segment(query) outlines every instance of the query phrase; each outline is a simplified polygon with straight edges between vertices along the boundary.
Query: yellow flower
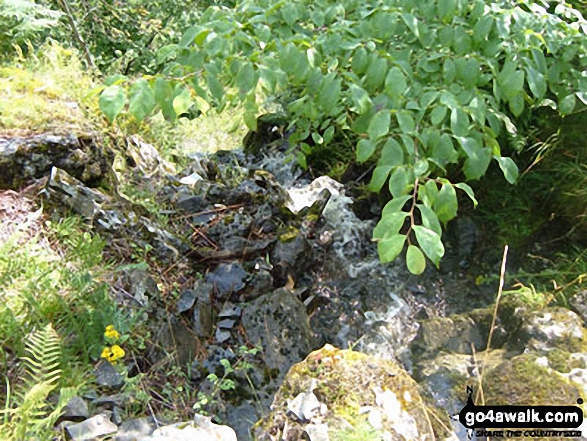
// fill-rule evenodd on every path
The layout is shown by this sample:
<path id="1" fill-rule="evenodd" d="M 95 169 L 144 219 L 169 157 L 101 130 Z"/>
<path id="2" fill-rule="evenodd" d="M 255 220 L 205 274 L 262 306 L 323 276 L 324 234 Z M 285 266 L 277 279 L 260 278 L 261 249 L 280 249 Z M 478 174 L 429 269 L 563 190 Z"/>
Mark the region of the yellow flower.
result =
<path id="1" fill-rule="evenodd" d="M 121 347 L 117 345 L 113 345 L 112 347 L 105 347 L 102 352 L 101 357 L 106 359 L 107 360 L 112 364 L 116 364 L 118 359 L 124 357 L 125 353 L 125 352 Z"/>
<path id="2" fill-rule="evenodd" d="M 104 334 L 107 339 L 117 340 L 120 336 L 120 334 L 116 330 L 113 325 L 108 325 Z"/>

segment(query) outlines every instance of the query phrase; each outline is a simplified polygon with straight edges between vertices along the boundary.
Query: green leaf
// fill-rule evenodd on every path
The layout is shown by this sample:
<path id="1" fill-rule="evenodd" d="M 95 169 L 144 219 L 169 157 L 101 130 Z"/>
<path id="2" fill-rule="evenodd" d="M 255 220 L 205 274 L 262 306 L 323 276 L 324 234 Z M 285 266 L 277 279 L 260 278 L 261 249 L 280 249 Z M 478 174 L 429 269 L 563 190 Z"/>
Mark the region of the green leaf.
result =
<path id="1" fill-rule="evenodd" d="M 500 85 L 500 89 L 503 93 L 505 98 L 508 100 L 518 94 L 522 94 L 523 90 L 525 76 L 524 71 L 517 70 L 511 71 L 505 69 L 498 76 L 498 84 Z"/>
<path id="2" fill-rule="evenodd" d="M 384 136 L 389 132 L 390 120 L 390 113 L 388 110 L 384 109 L 374 115 L 369 124 L 368 130 L 368 134 L 371 139 L 375 140 Z"/>
<path id="3" fill-rule="evenodd" d="M 402 13 L 401 16 L 403 20 L 406 25 L 414 35 L 419 39 L 420 35 L 418 27 L 418 22 L 417 18 L 413 15 L 408 13 Z"/>
<path id="4" fill-rule="evenodd" d="M 325 111 L 326 115 L 332 115 L 340 99 L 341 87 L 341 80 L 336 78 L 334 74 L 330 74 L 324 78 L 317 97 L 317 102 Z"/>
<path id="5" fill-rule="evenodd" d="M 369 190 L 375 192 L 379 192 L 387 180 L 389 174 L 393 167 L 389 165 L 385 165 L 383 166 L 378 166 L 374 169 L 369 186 Z"/>
<path id="6" fill-rule="evenodd" d="M 447 108 L 443 105 L 437 105 L 432 111 L 430 115 L 430 117 L 432 124 L 436 126 L 440 124 L 444 121 L 447 112 Z"/>
<path id="7" fill-rule="evenodd" d="M 480 63 L 476 59 L 472 58 L 467 59 L 461 58 L 456 61 L 456 65 L 457 75 L 459 79 L 463 84 L 466 88 L 471 88 L 476 86 L 481 74 Z"/>
<path id="8" fill-rule="evenodd" d="M 451 111 L 451 116 L 450 120 L 451 124 L 451 130 L 455 136 L 463 137 L 468 135 L 469 129 L 469 119 L 467 115 L 459 106 Z"/>
<path id="9" fill-rule="evenodd" d="M 415 122 L 410 112 L 405 110 L 403 110 L 396 113 L 397 120 L 401 129 L 404 133 L 412 133 L 415 129 Z"/>
<path id="10" fill-rule="evenodd" d="M 392 138 L 388 138 L 385 143 L 381 151 L 381 155 L 377 165 L 382 166 L 393 166 L 403 164 L 404 160 L 404 153 L 399 143 Z"/>
<path id="11" fill-rule="evenodd" d="M 427 159 L 424 158 L 419 160 L 414 164 L 414 173 L 416 177 L 419 177 L 425 174 L 428 170 L 429 165 Z"/>
<path id="12" fill-rule="evenodd" d="M 357 150 L 356 155 L 358 163 L 362 163 L 368 160 L 373 154 L 375 152 L 376 146 L 375 142 L 368 139 L 361 139 L 357 145 Z"/>
<path id="13" fill-rule="evenodd" d="M 407 212 L 400 211 L 384 215 L 373 230 L 373 239 L 382 239 L 394 235 L 398 233 L 402 227 L 408 214 Z"/>
<path id="14" fill-rule="evenodd" d="M 258 76 L 252 63 L 250 62 L 244 62 L 239 69 L 237 73 L 235 82 L 240 94 L 244 95 L 248 94 L 254 90 L 257 84 L 258 80 Z"/>
<path id="15" fill-rule="evenodd" d="M 454 185 L 456 186 L 455 187 L 460 189 L 464 191 L 472 201 L 474 206 L 474 208 L 476 208 L 478 204 L 478 202 L 475 197 L 472 189 L 468 184 L 464 183 L 458 183 Z"/>
<path id="16" fill-rule="evenodd" d="M 357 49 L 352 59 L 351 64 L 351 68 L 354 73 L 358 75 L 362 75 L 367 69 L 369 62 L 369 58 L 367 52 L 362 46 L 361 48 Z"/>
<path id="17" fill-rule="evenodd" d="M 443 167 L 451 163 L 456 163 L 458 159 L 458 154 L 454 147 L 452 139 L 447 133 L 441 135 L 439 141 L 433 148 L 432 154 L 432 158 L 439 166 Z"/>
<path id="18" fill-rule="evenodd" d="M 379 258 L 381 263 L 388 263 L 394 261 L 398 257 L 402 250 L 404 246 L 406 240 L 406 236 L 401 234 L 397 234 L 386 238 L 379 240 L 377 246 Z"/>
<path id="19" fill-rule="evenodd" d="M 465 162 L 463 169 L 465 175 L 468 180 L 473 180 L 478 179 L 485 174 L 491 160 L 492 152 L 490 148 L 486 147 L 483 147 L 473 152 L 472 152 Z"/>
<path id="20" fill-rule="evenodd" d="M 426 267 L 426 263 L 425 258 L 423 254 L 418 247 L 413 245 L 409 245 L 407 250 L 406 257 L 406 262 L 408 269 L 411 273 L 415 275 L 419 275 L 423 273 Z"/>
<path id="21" fill-rule="evenodd" d="M 441 188 L 435 201 L 434 202 L 433 209 L 442 223 L 445 223 L 456 217 L 458 208 L 458 203 L 455 189 L 451 183 L 444 183 Z"/>
<path id="22" fill-rule="evenodd" d="M 256 131 L 257 129 L 257 112 L 254 110 L 245 110 L 243 117 L 245 124 L 249 130 Z M 304 158 L 305 160 L 305 155 Z"/>
<path id="23" fill-rule="evenodd" d="M 438 5 L 438 13 L 443 20 L 447 21 L 451 21 L 456 11 L 457 4 L 457 0 L 439 0 Z"/>
<path id="24" fill-rule="evenodd" d="M 410 195 L 402 195 L 404 196 L 395 197 L 390 201 L 386 204 L 382 211 L 382 217 L 384 217 L 399 211 L 401 211 L 407 201 L 413 197 Z"/>
<path id="25" fill-rule="evenodd" d="M 375 56 L 369 65 L 366 72 L 364 81 L 365 87 L 369 90 L 374 90 L 380 87 L 384 82 L 386 77 L 387 69 L 387 61 L 386 59 Z"/>
<path id="26" fill-rule="evenodd" d="M 439 236 L 441 236 L 442 232 L 441 226 L 438 217 L 434 211 L 429 207 L 423 204 L 416 204 L 419 210 L 421 215 L 423 225 L 434 232 Z"/>
<path id="27" fill-rule="evenodd" d="M 137 121 L 141 121 L 153 111 L 156 105 L 155 99 L 152 91 L 147 81 L 143 79 L 140 79 L 131 86 L 129 104 L 129 112 Z"/>
<path id="28" fill-rule="evenodd" d="M 406 166 L 398 166 L 392 173 L 389 180 L 389 190 L 393 197 L 397 197 L 409 192 L 411 188 L 414 181 L 413 175 L 413 171 Z"/>
<path id="29" fill-rule="evenodd" d="M 498 163 L 507 181 L 511 184 L 515 184 L 517 180 L 519 172 L 518 168 L 514 161 L 511 158 L 507 157 L 498 156 L 494 156 L 494 158 Z"/>
<path id="30" fill-rule="evenodd" d="M 473 39 L 476 43 L 480 43 L 485 40 L 486 40 L 493 26 L 493 22 L 494 18 L 488 14 L 483 16 L 482 16 L 473 28 Z"/>
<path id="31" fill-rule="evenodd" d="M 413 229 L 415 233 L 418 244 L 429 259 L 438 267 L 442 256 L 443 256 L 445 251 L 439 234 L 432 230 L 422 226 L 414 225 Z"/>
<path id="32" fill-rule="evenodd" d="M 191 95 L 189 89 L 184 88 L 180 94 L 176 96 L 173 100 L 173 108 L 175 112 L 178 116 L 188 111 L 188 110 L 193 104 L 193 100 L 191 99 Z"/>
<path id="33" fill-rule="evenodd" d="M 175 120 L 176 116 L 175 112 L 173 108 L 173 90 L 169 82 L 162 78 L 157 78 L 153 86 L 155 100 L 161 109 L 164 117 L 167 121 L 171 121 Z"/>
<path id="34" fill-rule="evenodd" d="M 573 92 L 572 94 L 568 95 L 559 101 L 558 107 L 559 113 L 563 116 L 569 115 L 569 114 L 573 112 L 574 109 L 576 104 L 575 95 Z"/>
<path id="35" fill-rule="evenodd" d="M 528 85 L 532 93 L 537 100 L 542 99 L 546 93 L 547 89 L 547 85 L 543 75 L 538 71 L 528 66 L 526 69 Z"/>
<path id="36" fill-rule="evenodd" d="M 402 96 L 406 93 L 407 85 L 405 76 L 401 70 L 397 67 L 393 67 L 389 71 L 385 80 L 385 89 L 388 95 L 395 98 L 398 98 Z"/>
<path id="37" fill-rule="evenodd" d="M 106 117 L 112 122 L 121 111 L 123 110 L 126 103 L 126 94 L 124 89 L 119 86 L 109 86 L 101 93 L 99 100 L 99 107 Z"/>
<path id="38" fill-rule="evenodd" d="M 352 83 L 349 88 L 351 93 L 351 97 L 354 105 L 356 109 L 357 113 L 362 114 L 366 113 L 372 107 L 372 102 L 370 98 L 368 93 L 362 88 L 356 84 Z"/>

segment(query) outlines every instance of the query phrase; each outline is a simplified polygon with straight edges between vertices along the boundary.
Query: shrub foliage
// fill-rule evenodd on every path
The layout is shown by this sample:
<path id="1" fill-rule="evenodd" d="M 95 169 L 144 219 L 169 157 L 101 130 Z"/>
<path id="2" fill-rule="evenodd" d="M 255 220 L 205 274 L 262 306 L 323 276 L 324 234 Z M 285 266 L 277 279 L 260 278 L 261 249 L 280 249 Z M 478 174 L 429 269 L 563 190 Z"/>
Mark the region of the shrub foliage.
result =
<path id="1" fill-rule="evenodd" d="M 139 121 L 160 110 L 169 121 L 188 111 L 242 105 L 246 125 L 254 131 L 259 110 L 258 98 L 262 93 L 280 103 L 293 131 L 290 140 L 300 165 L 306 166 L 306 156 L 343 136 L 354 141 L 357 162 L 373 164 L 370 188 L 378 193 L 386 185 L 393 198 L 384 208 L 373 235 L 382 262 L 391 262 L 406 248 L 407 267 L 416 275 L 424 271 L 427 257 L 437 266 L 445 251 L 441 239 L 442 227 L 458 214 L 457 189 L 477 203 L 468 182 L 481 178 L 494 160 L 509 183 L 516 183 L 519 171 L 511 156 L 523 144 L 522 121 L 537 107 L 550 106 L 564 116 L 573 112 L 578 105 L 587 104 L 586 45 L 587 24 L 579 13 L 563 2 L 555 6 L 530 0 L 506 1 L 423 0 L 369 1 L 245 0 L 233 8 L 209 7 L 196 25 L 189 28 L 178 43 L 165 46 L 159 56 L 166 61 L 160 74 L 132 81 L 122 76 L 110 78 L 100 97 L 100 106 L 110 121 L 125 110 Z"/>

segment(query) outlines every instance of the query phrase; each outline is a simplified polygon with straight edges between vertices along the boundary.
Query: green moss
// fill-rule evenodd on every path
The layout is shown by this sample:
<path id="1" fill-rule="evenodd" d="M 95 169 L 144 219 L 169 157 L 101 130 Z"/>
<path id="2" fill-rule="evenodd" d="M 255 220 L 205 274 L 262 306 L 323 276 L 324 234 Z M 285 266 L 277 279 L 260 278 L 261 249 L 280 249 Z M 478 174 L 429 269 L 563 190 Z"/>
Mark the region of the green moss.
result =
<path id="1" fill-rule="evenodd" d="M 286 228 L 285 232 L 284 232 L 279 235 L 279 241 L 283 243 L 285 243 L 289 242 L 293 240 L 298 236 L 300 232 L 298 228 L 295 227 L 290 225 Z"/>
<path id="2" fill-rule="evenodd" d="M 549 352 L 547 355 L 550 367 L 562 373 L 567 373 L 572 369 L 570 364 L 571 360 L 571 354 L 564 350 L 560 349 L 556 349 Z"/>

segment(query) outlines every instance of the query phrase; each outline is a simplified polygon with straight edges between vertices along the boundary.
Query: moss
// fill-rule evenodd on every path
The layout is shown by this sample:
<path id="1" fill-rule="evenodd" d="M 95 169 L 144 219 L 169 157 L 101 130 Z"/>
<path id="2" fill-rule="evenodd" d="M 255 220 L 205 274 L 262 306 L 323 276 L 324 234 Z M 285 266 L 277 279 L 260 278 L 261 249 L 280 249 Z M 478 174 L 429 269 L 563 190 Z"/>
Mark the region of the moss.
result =
<path id="1" fill-rule="evenodd" d="M 293 226 L 288 226 L 285 231 L 286 232 L 282 232 L 279 236 L 279 241 L 283 243 L 286 243 L 292 241 L 299 235 L 300 231 L 299 229 Z"/>
<path id="2" fill-rule="evenodd" d="M 326 404 L 328 411 L 324 421 L 331 422 L 330 427 L 342 427 L 336 421 L 344 420 L 359 431 L 351 433 L 362 433 L 360 427 L 366 416 L 360 414 L 360 409 L 365 406 L 377 406 L 374 388 L 380 388 L 384 391 L 390 391 L 394 393 L 403 410 L 415 419 L 420 434 L 430 434 L 430 429 L 427 405 L 420 396 L 417 384 L 401 367 L 391 361 L 376 359 L 363 353 L 337 349 L 327 344 L 323 349 L 311 353 L 304 361 L 293 366 L 288 373 L 274 401 L 274 411 L 256 425 L 257 429 L 261 429 L 261 433 L 275 433 L 283 428 L 287 419 L 291 430 L 300 434 L 304 431 L 302 425 L 294 422 L 287 415 L 287 402 L 303 392 L 307 392 L 313 379 L 316 381 L 313 391 L 319 401 Z"/>
<path id="3" fill-rule="evenodd" d="M 549 352 L 547 356 L 549 362 L 549 366 L 559 372 L 564 373 L 570 372 L 571 368 L 571 354 L 564 350 L 560 349 L 556 349 Z"/>

